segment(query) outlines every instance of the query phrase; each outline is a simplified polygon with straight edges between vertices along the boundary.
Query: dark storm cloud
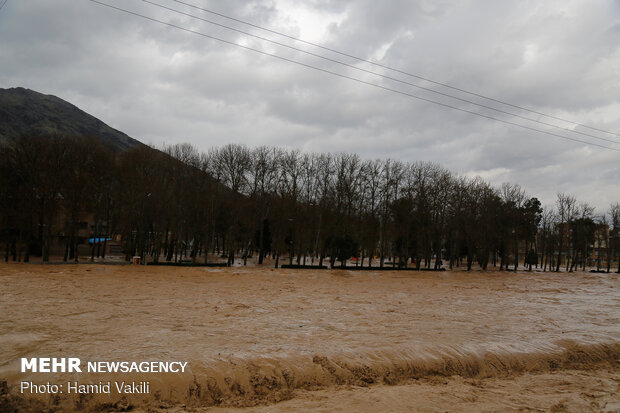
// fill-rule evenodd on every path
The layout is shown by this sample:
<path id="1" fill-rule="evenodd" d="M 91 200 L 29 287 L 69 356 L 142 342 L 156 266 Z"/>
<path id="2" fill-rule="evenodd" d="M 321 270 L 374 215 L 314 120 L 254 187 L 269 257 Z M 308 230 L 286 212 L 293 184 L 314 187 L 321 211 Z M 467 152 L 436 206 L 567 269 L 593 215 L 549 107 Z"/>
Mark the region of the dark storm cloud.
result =
<path id="1" fill-rule="evenodd" d="M 557 191 L 566 191 L 603 209 L 620 197 L 619 153 L 568 141 L 485 119 L 312 70 L 105 8 L 87 0 L 10 0 L 0 12 L 0 87 L 22 86 L 61 97 L 136 138 L 152 144 L 191 142 L 202 150 L 228 142 L 275 145 L 311 151 L 355 151 L 365 158 L 392 158 L 411 161 L 429 160 L 470 176 L 479 175 L 496 184 L 515 181 L 549 204 Z M 615 1 L 521 1 L 356 1 L 318 0 L 300 3 L 288 0 L 215 2 L 191 0 L 191 3 L 312 41 L 415 74 L 557 116 L 615 132 L 620 132 L 620 8 Z M 104 0 L 109 3 L 180 26 L 415 95 L 576 138 L 620 148 L 620 144 L 614 144 L 520 120 L 337 65 L 219 28 L 199 20 L 166 11 L 141 1 Z M 438 86 L 305 45 L 294 44 L 302 48 L 429 88 Z M 166 6 L 275 39 L 275 35 L 258 31 L 168 0 L 152 0 Z M 487 104 L 539 120 L 571 128 L 575 126 L 483 100 Z M 577 130 L 620 141 L 619 137 L 577 127 Z M 440 90 L 467 99 L 479 99 L 448 89 Z"/>

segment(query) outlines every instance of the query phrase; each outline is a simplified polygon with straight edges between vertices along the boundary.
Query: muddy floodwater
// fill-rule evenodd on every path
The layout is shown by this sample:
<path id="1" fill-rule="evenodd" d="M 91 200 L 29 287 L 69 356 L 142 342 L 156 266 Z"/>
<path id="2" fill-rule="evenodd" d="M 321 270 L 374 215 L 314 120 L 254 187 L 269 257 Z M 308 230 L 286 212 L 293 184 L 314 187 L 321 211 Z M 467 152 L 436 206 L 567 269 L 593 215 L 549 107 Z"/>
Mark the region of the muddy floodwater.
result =
<path id="1" fill-rule="evenodd" d="M 6 380 L 4 400 L 25 410 L 43 407 L 60 411 L 125 408 L 179 411 L 186 409 L 233 411 L 250 406 L 258 411 L 436 411 L 535 409 L 620 411 L 620 278 L 617 274 L 514 272 L 358 272 L 342 270 L 294 270 L 266 268 L 194 268 L 100 265 L 47 265 L 1 264 L 0 269 L 0 380 Z M 188 361 L 184 373 L 20 373 L 21 357 L 78 357 L 82 361 Z M 18 386 L 23 380 L 35 383 L 103 382 L 110 381 L 149 381 L 148 394 L 21 395 Z M 521 392 L 521 402 L 511 400 L 509 395 Z"/>

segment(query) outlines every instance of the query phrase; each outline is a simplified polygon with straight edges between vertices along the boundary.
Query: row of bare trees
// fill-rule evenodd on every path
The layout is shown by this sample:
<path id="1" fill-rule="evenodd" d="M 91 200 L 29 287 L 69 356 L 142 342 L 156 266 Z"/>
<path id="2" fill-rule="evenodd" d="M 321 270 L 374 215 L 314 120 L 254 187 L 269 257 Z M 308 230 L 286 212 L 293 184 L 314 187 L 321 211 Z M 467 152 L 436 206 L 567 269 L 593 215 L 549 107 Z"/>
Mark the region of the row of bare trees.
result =
<path id="1" fill-rule="evenodd" d="M 345 266 L 352 257 L 356 266 L 413 266 L 420 268 L 498 266 L 502 269 L 537 266 L 554 270 L 584 268 L 589 256 L 596 255 L 599 269 L 604 261 L 607 271 L 620 250 L 618 243 L 620 228 L 620 206 L 616 203 L 607 214 L 596 216 L 592 207 L 560 193 L 555 206 L 543 210 L 538 199 L 527 196 L 521 186 L 506 184 L 496 189 L 479 178 L 471 179 L 457 176 L 440 166 L 425 162 L 407 163 L 391 160 L 363 160 L 355 154 L 311 154 L 268 147 L 251 148 L 231 144 L 202 153 L 186 143 L 159 151 L 144 145 L 123 153 L 114 153 L 94 139 L 59 137 L 49 138 L 23 138 L 4 150 L 0 161 L 1 221 L 0 233 L 5 247 L 5 260 L 28 260 L 31 253 L 41 254 L 47 262 L 53 242 L 64 244 L 64 259 L 78 259 L 78 223 L 88 217 L 90 237 L 106 240 L 120 234 L 127 259 L 135 254 L 151 261 L 207 260 L 210 252 L 232 264 L 236 257 L 245 261 L 253 255 L 261 265 L 267 256 L 279 266 L 285 256 L 288 264 Z M 91 259 L 102 254 L 101 244 L 91 243 Z"/>
<path id="2" fill-rule="evenodd" d="M 104 149 L 96 139 L 59 137 L 52 138 L 32 137 L 18 140 L 14 145 L 2 148 L 2 156 L 0 160 L 0 198 L 2 238 L 5 245 L 5 261 L 11 254 L 14 260 L 23 260 L 27 262 L 32 252 L 42 255 L 44 261 L 48 261 L 52 242 L 59 230 L 63 230 L 63 240 L 65 244 L 64 258 L 76 256 L 78 241 L 78 223 L 84 211 L 96 211 L 103 201 L 101 189 L 108 185 L 113 178 L 113 172 L 106 167 L 114 162 L 111 152 Z"/>

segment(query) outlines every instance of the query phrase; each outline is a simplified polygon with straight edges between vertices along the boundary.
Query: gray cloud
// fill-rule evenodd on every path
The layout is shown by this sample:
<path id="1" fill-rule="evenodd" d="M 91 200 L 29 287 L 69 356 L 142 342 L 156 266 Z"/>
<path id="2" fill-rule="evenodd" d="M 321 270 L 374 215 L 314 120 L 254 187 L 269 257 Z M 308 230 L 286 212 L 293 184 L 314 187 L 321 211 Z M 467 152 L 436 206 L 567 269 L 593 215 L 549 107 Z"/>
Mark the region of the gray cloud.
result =
<path id="1" fill-rule="evenodd" d="M 610 202 L 620 200 L 619 153 L 572 142 L 441 107 L 315 71 L 111 10 L 85 0 L 9 1 L 0 12 L 0 87 L 22 86 L 63 98 L 141 141 L 153 144 L 191 142 L 201 150 L 231 142 L 253 145 L 276 145 L 316 152 L 333 151 L 357 152 L 364 158 L 391 158 L 408 161 L 429 160 L 468 176 L 479 175 L 498 185 L 508 180 L 522 185 L 531 194 L 550 204 L 558 191 L 566 191 L 604 211 Z M 521 1 L 393 1 L 389 2 L 322 0 L 300 3 L 287 0 L 206 2 L 187 1 L 296 36 L 304 34 L 325 45 L 422 76 L 542 112 L 620 133 L 620 6 L 615 1 Z M 612 144 L 502 115 L 320 60 L 218 28 L 198 20 L 165 11 L 139 1 L 104 0 L 109 3 L 195 30 L 409 93 L 560 134 L 605 145 Z M 152 0 L 180 10 L 268 37 L 276 37 L 166 0 Z M 521 115 L 572 128 L 571 124 L 483 101 Z M 365 64 L 359 66 L 428 87 L 437 86 Z M 296 46 L 355 64 L 353 60 L 304 45 Z M 581 131 L 620 141 L 620 137 L 577 128 Z M 441 90 L 468 99 L 477 98 L 446 89 Z"/>

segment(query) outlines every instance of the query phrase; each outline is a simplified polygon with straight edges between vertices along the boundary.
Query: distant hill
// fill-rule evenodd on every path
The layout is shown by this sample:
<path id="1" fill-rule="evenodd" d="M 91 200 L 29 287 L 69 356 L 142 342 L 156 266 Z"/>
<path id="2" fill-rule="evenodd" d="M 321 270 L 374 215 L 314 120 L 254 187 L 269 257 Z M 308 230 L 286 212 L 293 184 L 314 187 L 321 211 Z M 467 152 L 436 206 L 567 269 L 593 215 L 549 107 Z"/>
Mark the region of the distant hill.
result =
<path id="1" fill-rule="evenodd" d="M 121 152 L 143 144 L 121 132 L 110 127 L 103 122 L 73 105 L 55 96 L 42 94 L 32 90 L 19 87 L 18 88 L 0 89 L 0 144 L 5 144 L 18 139 L 21 135 L 36 134 L 45 135 L 59 133 L 74 136 L 93 136 L 98 138 L 108 147 Z"/>

